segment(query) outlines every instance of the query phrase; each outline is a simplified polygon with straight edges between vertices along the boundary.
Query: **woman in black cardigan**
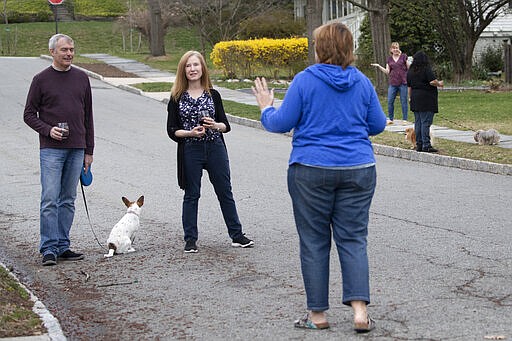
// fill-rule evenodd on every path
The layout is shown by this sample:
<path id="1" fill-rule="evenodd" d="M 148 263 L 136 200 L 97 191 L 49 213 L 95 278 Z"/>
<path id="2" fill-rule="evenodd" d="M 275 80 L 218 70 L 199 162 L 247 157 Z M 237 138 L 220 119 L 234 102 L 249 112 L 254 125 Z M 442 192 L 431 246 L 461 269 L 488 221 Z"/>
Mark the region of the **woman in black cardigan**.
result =
<path id="1" fill-rule="evenodd" d="M 407 81 L 410 104 L 411 111 L 414 111 L 415 121 L 416 143 L 416 150 L 420 152 L 427 152 L 434 153 L 439 151 L 431 146 L 430 129 L 433 122 L 434 114 L 438 112 L 438 87 L 444 87 L 443 81 L 436 78 L 428 58 L 424 52 L 420 51 L 413 55 L 413 61 L 407 73 Z"/>
<path id="2" fill-rule="evenodd" d="M 170 138 L 178 143 L 178 184 L 185 192 L 183 200 L 182 220 L 184 232 L 185 252 L 190 253 L 197 252 L 198 229 L 197 225 L 198 203 L 200 196 L 201 181 L 203 169 L 206 169 L 220 204 L 225 223 L 234 247 L 250 247 L 255 243 L 243 234 L 231 188 L 229 160 L 224 140 L 222 134 L 230 131 L 230 126 L 224 111 L 220 94 L 212 88 L 206 64 L 202 55 L 196 51 L 189 51 L 184 54 L 179 62 L 175 82 L 171 90 L 171 96 L 168 106 L 167 132 Z"/>

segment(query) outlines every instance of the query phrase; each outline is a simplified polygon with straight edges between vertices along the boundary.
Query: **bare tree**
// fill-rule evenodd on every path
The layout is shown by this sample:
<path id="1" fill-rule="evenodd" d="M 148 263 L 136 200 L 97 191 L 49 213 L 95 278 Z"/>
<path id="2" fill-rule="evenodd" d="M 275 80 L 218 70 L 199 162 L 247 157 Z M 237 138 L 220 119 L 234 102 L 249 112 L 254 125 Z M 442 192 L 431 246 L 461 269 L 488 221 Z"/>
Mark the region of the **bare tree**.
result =
<path id="1" fill-rule="evenodd" d="M 150 46 L 150 52 L 152 56 L 165 56 L 165 44 L 164 40 L 165 32 L 163 23 L 162 18 L 162 12 L 160 6 L 159 0 L 147 0 L 148 8 L 149 8 L 150 26 L 149 38 Z"/>
<path id="2" fill-rule="evenodd" d="M 437 1 L 428 1 L 425 3 L 427 10 L 424 15 L 428 15 L 435 23 L 452 62 L 455 82 L 471 79 L 471 74 L 473 62 L 473 54 L 476 43 L 485 28 L 499 15 L 504 11 L 510 0 L 441 0 Z"/>
<path id="3" fill-rule="evenodd" d="M 144 0 L 144 6 L 137 6 L 134 8 L 129 7 L 129 12 L 127 16 L 121 17 L 118 21 L 121 27 L 131 30 L 133 28 L 137 29 L 150 43 L 150 51 L 151 55 L 156 56 L 165 55 L 165 51 L 164 38 L 168 27 L 174 22 L 179 22 L 176 8 L 179 4 L 175 1 L 163 0 Z"/>
<path id="4" fill-rule="evenodd" d="M 308 0 L 306 6 L 306 22 L 307 26 L 308 46 L 308 60 L 309 64 L 315 64 L 315 53 L 313 41 L 313 33 L 314 29 L 322 25 L 323 0 Z"/>
<path id="5" fill-rule="evenodd" d="M 181 6 L 179 8 L 186 17 L 188 22 L 197 29 L 200 35 L 202 47 L 204 52 L 206 43 L 212 45 L 220 41 L 231 40 L 236 38 L 240 32 L 240 23 L 245 20 L 269 10 L 278 1 L 274 0 L 244 1 L 246 0 L 218 0 L 214 1 L 208 0 L 178 0 Z"/>
<path id="6" fill-rule="evenodd" d="M 368 0 L 366 7 L 361 1 L 351 0 L 346 0 L 350 3 L 368 12 L 369 17 L 372 40 L 373 53 L 377 63 L 385 66 L 389 51 L 389 47 L 391 43 L 391 40 L 389 24 L 389 12 L 390 0 Z M 376 69 L 376 90 L 381 95 L 386 94 L 388 85 L 388 79 L 386 75 Z"/>
<path id="7" fill-rule="evenodd" d="M 3 3 L 3 12 L 5 24 L 8 25 L 7 7 L 7 0 L 4 0 Z"/>

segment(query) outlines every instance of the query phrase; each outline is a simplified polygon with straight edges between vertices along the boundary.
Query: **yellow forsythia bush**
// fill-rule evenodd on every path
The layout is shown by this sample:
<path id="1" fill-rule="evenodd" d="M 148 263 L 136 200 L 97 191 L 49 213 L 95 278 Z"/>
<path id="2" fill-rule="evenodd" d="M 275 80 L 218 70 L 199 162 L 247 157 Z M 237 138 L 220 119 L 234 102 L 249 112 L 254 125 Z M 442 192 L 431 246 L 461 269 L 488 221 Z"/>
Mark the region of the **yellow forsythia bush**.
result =
<path id="1" fill-rule="evenodd" d="M 239 76 L 250 78 L 261 75 L 272 76 L 276 78 L 286 72 L 291 76 L 301 70 L 307 65 L 308 45 L 307 38 L 272 39 L 262 38 L 264 39 L 246 40 L 224 41 L 216 43 L 210 55 L 211 60 L 216 67 L 221 69 L 226 77 L 231 78 L 236 78 Z"/>

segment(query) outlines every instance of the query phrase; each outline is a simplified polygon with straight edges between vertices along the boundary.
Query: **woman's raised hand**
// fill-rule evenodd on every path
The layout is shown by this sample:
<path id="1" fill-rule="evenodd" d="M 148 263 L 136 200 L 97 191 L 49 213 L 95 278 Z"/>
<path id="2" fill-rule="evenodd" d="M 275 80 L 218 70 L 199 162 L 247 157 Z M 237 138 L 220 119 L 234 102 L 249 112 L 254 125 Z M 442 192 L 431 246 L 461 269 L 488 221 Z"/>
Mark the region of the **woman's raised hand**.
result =
<path id="1" fill-rule="evenodd" d="M 266 80 L 263 76 L 262 78 L 257 77 L 254 82 L 254 86 L 252 86 L 253 95 L 254 94 L 259 105 L 260 109 L 264 109 L 265 107 L 272 106 L 274 101 L 274 89 L 269 90 L 267 84 Z"/>

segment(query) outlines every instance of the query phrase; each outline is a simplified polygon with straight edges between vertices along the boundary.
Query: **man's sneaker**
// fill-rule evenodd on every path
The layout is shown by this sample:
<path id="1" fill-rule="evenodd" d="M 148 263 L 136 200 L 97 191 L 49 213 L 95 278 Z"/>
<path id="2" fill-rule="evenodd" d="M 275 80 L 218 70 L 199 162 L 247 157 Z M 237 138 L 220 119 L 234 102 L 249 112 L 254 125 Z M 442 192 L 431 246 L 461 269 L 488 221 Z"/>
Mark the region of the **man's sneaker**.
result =
<path id="1" fill-rule="evenodd" d="M 42 264 L 44 266 L 52 266 L 57 264 L 56 256 L 54 254 L 50 253 L 49 254 L 45 254 L 43 257 Z"/>
<path id="2" fill-rule="evenodd" d="M 254 242 L 243 235 L 241 237 L 233 239 L 232 242 L 232 246 L 235 247 L 240 247 L 244 248 L 252 246 L 254 243 Z"/>
<path id="3" fill-rule="evenodd" d="M 66 250 L 64 253 L 59 256 L 59 260 L 60 259 L 64 261 L 73 261 L 82 260 L 84 257 L 84 255 L 79 253 L 76 253 L 70 250 Z"/>
<path id="4" fill-rule="evenodd" d="M 197 253 L 198 251 L 195 240 L 187 240 L 186 243 L 184 251 L 186 253 Z"/>

